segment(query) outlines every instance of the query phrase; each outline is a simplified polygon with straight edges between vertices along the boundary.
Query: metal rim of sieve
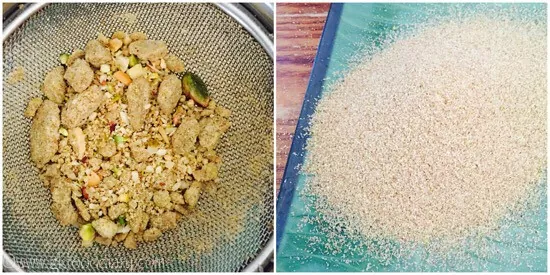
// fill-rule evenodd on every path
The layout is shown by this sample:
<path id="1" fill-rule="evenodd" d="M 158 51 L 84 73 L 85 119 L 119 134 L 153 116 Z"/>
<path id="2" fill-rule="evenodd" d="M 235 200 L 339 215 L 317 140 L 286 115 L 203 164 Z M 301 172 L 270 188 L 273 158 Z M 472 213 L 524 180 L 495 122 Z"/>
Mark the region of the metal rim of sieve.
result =
<path id="1" fill-rule="evenodd" d="M 274 44 L 272 36 L 270 36 L 265 26 L 255 18 L 251 12 L 238 3 L 213 3 L 219 8 L 234 19 L 250 33 L 262 47 L 273 61 L 274 55 Z M 3 43 L 28 19 L 50 3 L 35 3 L 26 8 L 22 13 L 6 26 L 3 32 Z M 253 272 L 261 269 L 268 260 L 273 256 L 275 243 L 273 232 L 264 248 L 259 253 L 256 258 L 241 271 L 246 272 Z M 2 249 L 3 254 L 2 258 L 3 262 L 3 268 L 9 271 L 22 272 L 26 272 Z M 258 10 L 269 11 L 271 16 L 271 20 L 273 20 L 273 6 L 267 3 L 256 3 L 252 5 Z"/>

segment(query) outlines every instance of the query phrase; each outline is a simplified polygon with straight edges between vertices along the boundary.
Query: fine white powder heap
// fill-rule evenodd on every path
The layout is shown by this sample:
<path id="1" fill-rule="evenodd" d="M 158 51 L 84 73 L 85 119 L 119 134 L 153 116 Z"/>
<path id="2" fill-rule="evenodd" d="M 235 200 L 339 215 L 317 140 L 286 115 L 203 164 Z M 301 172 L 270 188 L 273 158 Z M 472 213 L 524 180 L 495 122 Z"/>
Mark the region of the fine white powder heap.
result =
<path id="1" fill-rule="evenodd" d="M 465 20 L 452 21 L 429 27 L 411 36 L 396 40 L 355 67 L 319 101 L 310 128 L 311 137 L 308 143 L 308 156 L 304 171 L 312 175 L 308 183 L 311 192 L 323 199 L 324 204 L 316 207 L 330 223 L 338 223 L 344 217 L 348 227 L 369 239 L 386 239 L 427 244 L 435 240 L 458 244 L 471 234 L 489 232 L 498 228 L 499 221 L 512 209 L 522 202 L 537 185 L 546 163 L 546 25 L 530 21 L 500 20 L 479 16 Z"/>

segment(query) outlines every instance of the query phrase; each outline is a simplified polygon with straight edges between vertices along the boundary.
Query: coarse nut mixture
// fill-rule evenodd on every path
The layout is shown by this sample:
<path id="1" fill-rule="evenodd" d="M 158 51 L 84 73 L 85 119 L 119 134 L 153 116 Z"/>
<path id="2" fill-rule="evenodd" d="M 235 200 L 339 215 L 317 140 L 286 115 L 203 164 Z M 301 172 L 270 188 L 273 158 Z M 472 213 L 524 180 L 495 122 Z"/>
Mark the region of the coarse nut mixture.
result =
<path id="1" fill-rule="evenodd" d="M 52 211 L 61 224 L 79 226 L 83 246 L 88 247 L 95 242 L 105 245 L 116 245 L 122 242 L 126 248 L 135 249 L 140 242 L 150 242 L 159 238 L 164 231 L 176 228 L 178 220 L 196 208 L 203 187 L 219 180 L 218 170 L 222 162 L 215 149 L 220 139 L 230 126 L 230 111 L 216 104 L 209 96 L 205 85 L 197 75 L 186 71 L 181 80 L 175 73 L 184 73 L 184 64 L 178 57 L 168 53 L 166 42 L 148 39 L 144 33 L 115 32 L 110 39 L 100 34 L 97 39 L 89 41 L 84 50 L 79 50 L 59 55 L 61 64 L 46 74 L 42 88 L 45 98 L 31 98 L 24 115 L 33 119 L 30 134 L 31 159 L 40 170 L 40 178 L 52 193 Z"/>

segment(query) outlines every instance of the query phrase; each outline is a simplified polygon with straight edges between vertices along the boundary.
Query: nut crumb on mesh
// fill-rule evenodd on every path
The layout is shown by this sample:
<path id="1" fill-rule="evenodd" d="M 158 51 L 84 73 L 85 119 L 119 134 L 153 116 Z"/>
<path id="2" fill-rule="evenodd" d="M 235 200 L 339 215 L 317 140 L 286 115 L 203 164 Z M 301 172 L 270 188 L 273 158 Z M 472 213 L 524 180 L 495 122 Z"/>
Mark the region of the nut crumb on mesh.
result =
<path id="1" fill-rule="evenodd" d="M 17 66 L 8 74 L 7 79 L 8 84 L 15 84 L 23 80 L 25 76 L 24 68 L 19 66 Z"/>
<path id="2" fill-rule="evenodd" d="M 29 102 L 26 109 L 24 113 L 24 116 L 28 118 L 31 118 L 35 116 L 36 112 L 42 103 L 43 102 L 42 98 L 38 97 L 34 98 L 32 98 Z"/>
<path id="3" fill-rule="evenodd" d="M 123 19 L 128 25 L 132 25 L 136 23 L 137 22 L 137 18 L 136 14 L 130 13 L 123 13 L 125 14 L 120 14 L 115 17 L 117 17 Z"/>

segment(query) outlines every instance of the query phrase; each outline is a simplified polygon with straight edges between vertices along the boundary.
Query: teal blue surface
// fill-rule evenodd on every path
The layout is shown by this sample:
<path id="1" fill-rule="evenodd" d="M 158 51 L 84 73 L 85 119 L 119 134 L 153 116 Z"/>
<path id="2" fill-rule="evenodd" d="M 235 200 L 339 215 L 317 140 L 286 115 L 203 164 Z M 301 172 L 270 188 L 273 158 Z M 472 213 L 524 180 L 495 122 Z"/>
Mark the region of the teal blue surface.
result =
<path id="1" fill-rule="evenodd" d="M 304 194 L 306 175 L 299 174 L 296 181 L 296 189 L 290 205 L 283 207 L 288 207 L 288 215 L 281 240 L 278 244 L 276 270 L 282 272 L 302 271 L 375 271 L 531 271 L 546 272 L 547 268 L 547 189 L 546 176 L 541 181 L 541 192 L 537 193 L 539 205 L 519 214 L 522 218 L 513 218 L 502 222 L 512 225 L 497 234 L 498 238 L 487 237 L 482 240 L 483 251 L 468 248 L 458 252 L 462 256 L 441 258 L 427 253 L 425 249 L 420 248 L 408 252 L 414 257 L 407 259 L 393 259 L 383 264 L 364 251 L 361 242 L 349 238 L 344 246 L 352 248 L 335 253 L 332 249 L 326 247 L 327 233 L 331 231 L 320 218 L 315 222 L 304 222 L 305 219 L 311 220 L 320 216 L 311 205 L 313 197 Z M 522 14 L 529 13 L 543 15 L 539 20 L 546 22 L 546 4 L 489 4 L 485 5 L 467 4 L 344 4 L 327 68 L 323 90 L 319 91 L 322 95 L 331 84 L 342 76 L 353 65 L 349 61 L 360 55 L 369 44 L 393 30 L 421 22 L 429 15 L 445 15 L 454 10 L 473 11 L 480 8 L 487 9 L 508 9 L 519 10 Z M 303 148 L 296 148 L 294 153 L 307 154 Z M 302 113 L 301 117 L 312 115 Z M 347 233 L 341 233 L 344 240 Z M 457 260 L 463 258 L 467 255 L 465 261 Z"/>

